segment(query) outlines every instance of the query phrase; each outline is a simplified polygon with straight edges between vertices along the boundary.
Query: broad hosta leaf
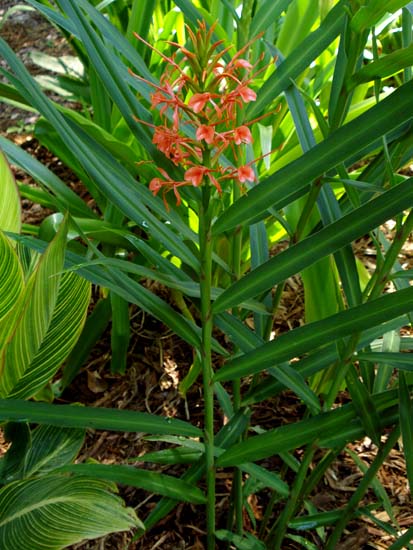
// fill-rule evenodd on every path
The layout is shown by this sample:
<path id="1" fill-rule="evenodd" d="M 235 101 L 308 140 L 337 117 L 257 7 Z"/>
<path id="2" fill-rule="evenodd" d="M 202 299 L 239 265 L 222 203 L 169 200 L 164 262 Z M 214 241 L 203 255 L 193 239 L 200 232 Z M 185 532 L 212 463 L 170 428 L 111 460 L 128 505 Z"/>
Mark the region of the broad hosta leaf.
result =
<path id="1" fill-rule="evenodd" d="M 164 474 L 122 465 L 84 464 L 77 464 L 63 468 L 62 470 L 92 477 L 103 479 L 136 487 L 177 500 L 201 504 L 206 503 L 206 498 L 200 489 L 180 479 Z"/>
<path id="2" fill-rule="evenodd" d="M 54 375 L 70 352 L 82 330 L 90 298 L 90 283 L 73 273 L 64 273 L 61 278 L 57 300 L 49 327 L 37 353 L 24 374 L 9 393 L 7 397 L 20 398 L 27 398 L 38 392 Z"/>
<path id="3" fill-rule="evenodd" d="M 125 508 L 120 498 L 110 492 L 112 487 L 110 483 L 81 476 L 48 475 L 41 478 L 14 482 L 9 484 L 0 490 L 0 547 L 4 550 L 21 550 L 25 548 L 32 550 L 57 550 L 85 539 L 93 539 L 114 532 L 142 526 L 133 509 Z"/>
<path id="4" fill-rule="evenodd" d="M 38 351 L 45 337 L 52 318 L 58 294 L 60 278 L 58 274 L 62 271 L 64 259 L 64 248 L 66 237 L 66 227 L 63 225 L 60 231 L 44 253 L 38 264 L 36 269 L 31 275 L 25 288 L 22 310 L 17 325 L 14 329 L 12 338 L 8 343 L 4 353 L 4 364 L 0 382 L 0 397 L 9 395 L 25 374 Z"/>
<path id="5" fill-rule="evenodd" d="M 0 191 L 1 195 L 0 208 L 0 230 L 19 233 L 21 226 L 21 214 L 20 201 L 18 193 L 17 186 L 10 168 L 4 155 L 0 149 Z"/>
<path id="6" fill-rule="evenodd" d="M 0 421 L 25 421 L 56 426 L 79 428 L 92 428 L 106 430 L 141 432 L 153 434 L 171 434 L 200 437 L 203 432 L 198 428 L 184 421 L 166 417 L 162 417 L 134 411 L 105 408 L 84 407 L 67 405 L 53 405 L 42 403 L 34 403 L 21 400 L 8 399 L 4 400 L 0 399 Z"/>
<path id="7" fill-rule="evenodd" d="M 6 440 L 12 443 L 0 465 L 0 477 L 4 483 L 49 473 L 57 468 L 67 465 L 75 459 L 83 443 L 85 433 L 83 429 L 66 428 L 40 425 L 31 432 L 27 423 L 10 422 L 6 424 L 4 429 Z"/>
<path id="8" fill-rule="evenodd" d="M 41 258 L 35 270 L 30 277 L 22 298 L 22 311 L 13 329 L 13 333 L 3 351 L 3 368 L 0 380 L 0 395 L 6 397 L 29 398 L 38 392 L 53 376 L 71 350 L 77 339 L 82 328 L 90 298 L 90 285 L 87 281 L 72 273 L 61 274 L 64 261 L 64 249 L 67 230 L 67 224 L 63 223 L 60 230 Z"/>
<path id="9" fill-rule="evenodd" d="M 76 457 L 84 441 L 85 431 L 82 429 L 57 427 L 48 425 L 40 425 L 33 430 L 31 434 L 31 448 L 26 457 L 24 475 L 26 477 L 48 473 L 55 469 L 72 462 Z"/>
<path id="10" fill-rule="evenodd" d="M 22 268 L 16 253 L 13 248 L 11 243 L 0 230 L 0 349 L 4 339 L 1 321 L 13 308 L 19 298 L 24 287 L 24 277 Z M 4 329 L 11 327 L 4 326 Z"/>

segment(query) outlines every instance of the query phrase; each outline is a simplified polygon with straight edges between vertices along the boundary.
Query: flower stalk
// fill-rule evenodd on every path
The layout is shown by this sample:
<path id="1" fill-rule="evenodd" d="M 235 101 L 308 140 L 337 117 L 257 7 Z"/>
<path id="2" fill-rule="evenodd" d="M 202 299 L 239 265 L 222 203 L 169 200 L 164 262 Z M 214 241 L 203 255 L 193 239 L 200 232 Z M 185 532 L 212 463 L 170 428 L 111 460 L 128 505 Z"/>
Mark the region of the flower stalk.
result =
<path id="1" fill-rule="evenodd" d="M 212 263 L 212 247 L 211 224 L 209 204 L 210 189 L 205 186 L 202 190 L 202 199 L 199 214 L 199 240 L 201 271 L 200 276 L 201 304 L 201 324 L 202 328 L 201 339 L 201 357 L 204 397 L 204 439 L 206 468 L 207 502 L 206 516 L 207 520 L 207 546 L 208 550 L 215 548 L 215 478 L 214 437 L 214 387 L 212 381 L 213 373 L 211 348 L 213 323 L 211 307 Z"/>
<path id="2" fill-rule="evenodd" d="M 224 48 L 221 41 L 212 42 L 214 26 L 207 30 L 205 22 L 200 22 L 195 32 L 187 27 L 190 47 L 183 47 L 173 42 L 168 43 L 177 49 L 171 57 L 160 55 L 167 65 L 158 85 L 135 75 L 152 87 L 151 104 L 154 115 L 153 123 L 141 122 L 153 130 L 152 142 L 178 170 L 174 171 L 183 176 L 178 179 L 169 175 L 167 165 L 156 167 L 158 174 L 148 184 L 153 194 L 162 196 L 166 209 L 169 209 L 168 194 L 172 191 L 178 207 L 182 203 L 181 189 L 189 185 L 200 189 L 191 202 L 191 206 L 198 215 L 199 229 L 198 239 L 200 267 L 200 305 L 201 343 L 197 351 L 202 367 L 204 403 L 204 435 L 207 495 L 206 515 L 207 519 L 207 550 L 215 549 L 215 487 L 216 479 L 214 449 L 214 395 L 212 349 L 213 320 L 211 299 L 213 243 L 211 230 L 213 217 L 223 208 L 224 200 L 216 201 L 227 192 L 235 202 L 244 191 L 244 183 L 255 181 L 255 173 L 251 165 L 257 160 L 246 163 L 244 147 L 253 141 L 250 127 L 256 120 L 244 121 L 243 106 L 257 98 L 252 86 L 253 78 L 266 67 L 256 70 L 257 62 L 254 66 L 244 57 L 251 43 L 247 43 L 231 56 L 232 45 Z M 242 535 L 242 473 L 235 469 L 233 489 L 236 531 Z M 240 226 L 232 236 L 232 268 L 235 279 L 241 277 L 241 256 L 242 234 Z M 234 411 L 239 410 L 241 401 L 240 381 L 236 381 L 233 388 Z M 141 39 L 147 46 L 157 50 Z"/>

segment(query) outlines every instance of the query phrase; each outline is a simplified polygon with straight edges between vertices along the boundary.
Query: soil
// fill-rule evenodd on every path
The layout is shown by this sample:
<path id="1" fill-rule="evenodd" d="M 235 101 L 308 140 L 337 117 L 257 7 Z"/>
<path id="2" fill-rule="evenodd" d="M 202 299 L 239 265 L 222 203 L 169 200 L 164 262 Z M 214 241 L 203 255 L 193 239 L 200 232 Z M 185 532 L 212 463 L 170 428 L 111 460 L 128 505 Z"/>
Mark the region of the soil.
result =
<path id="1" fill-rule="evenodd" d="M 200 388 L 196 383 L 185 398 L 180 394 L 178 386 L 190 367 L 193 359 L 191 349 L 159 322 L 131 306 L 132 331 L 133 335 L 128 355 L 128 368 L 124 375 L 110 374 L 110 332 L 105 333 L 79 374 L 60 399 L 62 403 L 80 402 L 86 405 L 143 411 L 185 419 L 196 425 L 202 425 L 202 397 Z M 205 530 L 205 520 L 202 508 L 178 503 L 176 509 L 140 540 L 133 541 L 133 533 L 126 532 L 75 545 L 70 550 L 191 550 L 202 550 Z M 58 56 L 68 52 L 68 47 L 57 31 L 34 12 L 15 12 L 2 26 L 0 33 L 34 73 L 40 70 L 31 61 L 30 53 L 35 49 Z M 78 461 L 92 458 L 106 464 L 125 463 L 151 468 L 139 459 L 145 452 L 162 448 L 162 443 L 149 441 L 140 434 L 119 433 L 89 430 Z M 88 201 L 87 195 L 76 176 L 35 139 L 31 132 L 36 116 L 2 103 L 0 111 L 0 132 L 20 145 L 46 165 Z M 319 510 L 335 509 L 346 504 L 358 485 L 362 476 L 349 454 L 343 453 L 332 465 L 312 496 L 313 502 Z M 379 474 L 379 478 L 388 495 L 401 532 L 413 525 L 413 514 L 403 454 L 400 448 L 394 448 Z M 391 545 L 392 537 L 378 528 L 370 518 L 364 519 L 351 523 L 337 550 L 384 550 Z M 266 429 L 295 421 L 301 417 L 301 404 L 292 393 L 286 392 L 274 400 L 262 404 L 255 409 L 254 422 Z M 303 293 L 300 279 L 295 277 L 289 280 L 283 295 L 279 318 L 273 328 L 276 335 L 303 323 Z M 153 508 L 159 497 L 131 487 L 120 487 L 120 495 L 144 519 Z M 231 471 L 218 471 L 217 512 L 219 527 L 224 520 L 222 512 L 226 509 L 231 487 Z M 259 523 L 268 504 L 268 496 L 265 492 L 251 498 L 249 503 L 254 517 L 245 516 L 245 528 L 254 532 L 254 520 Z M 23 198 L 24 223 L 38 225 L 50 212 Z M 349 446 L 367 466 L 374 458 L 378 448 L 366 438 Z M 355 245 L 367 268 L 374 267 L 374 249 L 366 238 Z M 36 185 L 26 174 L 14 168 L 16 178 L 21 183 Z M 0 21 L 8 9 L 18 2 L 10 0 L 1 0 Z M 410 242 L 401 261 L 411 266 L 412 246 Z M 181 468 L 153 466 L 172 475 L 180 476 Z M 381 507 L 372 512 L 383 522 L 389 519 Z M 299 545 L 290 540 L 282 550 L 300 549 Z M 371 490 L 362 503 L 366 504 L 377 501 Z M 0 456 L 8 449 L 0 433 Z M 320 549 L 320 540 L 314 535 L 313 543 Z M 266 466 L 276 466 L 275 459 L 267 461 Z M 166 298 L 165 289 L 158 289 Z"/>

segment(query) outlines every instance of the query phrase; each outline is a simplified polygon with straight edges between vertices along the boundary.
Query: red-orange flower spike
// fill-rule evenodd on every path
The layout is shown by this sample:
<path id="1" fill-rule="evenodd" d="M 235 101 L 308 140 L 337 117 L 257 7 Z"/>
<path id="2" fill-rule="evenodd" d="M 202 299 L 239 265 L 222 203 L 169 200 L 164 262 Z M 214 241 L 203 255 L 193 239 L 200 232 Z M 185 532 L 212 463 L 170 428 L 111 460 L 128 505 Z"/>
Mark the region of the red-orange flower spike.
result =
<path id="1" fill-rule="evenodd" d="M 255 181 L 256 177 L 250 163 L 238 167 L 222 166 L 219 159 L 223 153 L 236 162 L 244 156 L 238 154 L 237 148 L 254 141 L 250 130 L 251 121 L 240 122 L 240 116 L 245 104 L 256 100 L 256 94 L 251 85 L 254 77 L 264 69 L 254 70 L 262 58 L 252 65 L 246 58 L 246 53 L 252 41 L 234 54 L 229 62 L 225 60 L 231 55 L 233 46 L 221 47 L 222 41 L 212 43 L 214 26 L 207 29 L 205 22 L 200 22 L 196 31 L 186 28 L 192 46 L 183 48 L 173 41 L 167 44 L 180 50 L 180 56 L 176 52 L 169 58 L 145 41 L 141 40 L 159 54 L 168 63 L 158 85 L 138 77 L 152 87 L 151 106 L 156 111 L 157 123 L 140 122 L 154 129 L 153 142 L 158 149 L 177 166 L 181 168 L 184 176 L 182 181 L 174 181 L 163 168 L 158 168 L 160 175 L 149 182 L 149 190 L 156 195 L 161 192 L 167 209 L 166 194 L 173 190 L 179 206 L 181 199 L 178 189 L 183 186 L 213 185 L 220 194 L 222 182 L 233 179 L 241 184 Z"/>

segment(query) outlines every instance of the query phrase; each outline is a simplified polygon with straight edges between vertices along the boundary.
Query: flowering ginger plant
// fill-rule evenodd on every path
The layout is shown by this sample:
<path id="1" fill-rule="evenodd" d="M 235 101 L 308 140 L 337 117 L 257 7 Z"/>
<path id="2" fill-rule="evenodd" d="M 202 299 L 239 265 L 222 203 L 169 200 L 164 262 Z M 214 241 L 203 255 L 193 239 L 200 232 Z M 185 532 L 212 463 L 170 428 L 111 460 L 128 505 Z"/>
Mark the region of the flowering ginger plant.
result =
<path id="1" fill-rule="evenodd" d="M 250 163 L 244 163 L 240 145 L 252 143 L 251 122 L 240 122 L 240 114 L 244 105 L 256 100 L 256 93 L 251 87 L 251 82 L 260 71 L 254 71 L 255 66 L 243 57 L 250 43 L 237 52 L 227 63 L 224 59 L 229 55 L 232 46 L 219 50 L 223 40 L 211 43 L 214 26 L 207 30 L 204 22 L 199 22 L 197 32 L 187 28 L 192 46 L 192 51 L 173 42 L 168 42 L 177 49 L 170 58 L 144 41 L 168 63 L 158 86 L 136 75 L 154 88 L 151 98 L 151 108 L 159 110 L 160 124 L 154 125 L 153 144 L 172 162 L 183 169 L 183 180 L 175 181 L 164 168 L 158 167 L 159 176 L 150 180 L 149 189 L 156 195 L 161 191 L 166 205 L 165 194 L 172 190 L 179 206 L 181 199 L 178 188 L 188 185 L 198 187 L 202 185 L 213 185 L 221 194 L 223 181 L 233 179 L 239 184 L 255 181 L 255 175 Z M 219 162 L 220 157 L 229 147 L 232 151 L 236 166 L 224 166 Z"/>

